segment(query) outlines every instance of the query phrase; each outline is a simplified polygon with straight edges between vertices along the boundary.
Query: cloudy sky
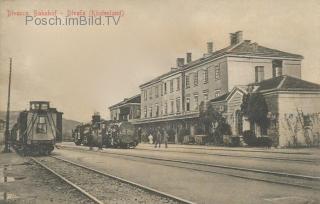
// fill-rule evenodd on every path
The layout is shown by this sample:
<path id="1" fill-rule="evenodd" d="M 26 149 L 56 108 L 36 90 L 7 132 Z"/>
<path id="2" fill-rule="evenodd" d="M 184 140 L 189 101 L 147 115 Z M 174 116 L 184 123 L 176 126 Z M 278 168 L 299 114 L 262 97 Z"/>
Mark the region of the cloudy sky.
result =
<path id="1" fill-rule="evenodd" d="M 0 7 L 1 12 L 0 33 L 0 110 L 6 110 L 7 81 L 9 61 L 9 57 L 13 57 L 12 109 L 19 110 L 27 108 L 29 100 L 50 100 L 53 106 L 64 112 L 64 117 L 86 122 L 94 111 L 98 111 L 105 117 L 109 116 L 108 106 L 120 101 L 125 97 L 129 97 L 139 93 L 139 85 L 168 70 L 174 65 L 176 57 L 184 57 L 186 52 L 193 52 L 193 59 L 200 57 L 206 50 L 206 41 L 213 41 L 215 49 L 221 49 L 229 44 L 229 33 L 240 30 L 244 31 L 244 37 L 265 46 L 303 55 L 302 78 L 314 82 L 320 83 L 320 1 L 316 0 L 244 0 L 200 0 L 196 1 L 180 0 L 173 0 L 151 1 L 147 0 L 99 1 L 86 0 L 80 1 L 32 0 L 1 0 Z M 64 14 L 69 10 L 77 11 L 82 10 L 87 11 L 91 9 L 98 10 L 124 10 L 124 16 L 120 18 L 118 25 L 102 26 L 48 26 L 25 25 L 25 16 L 8 17 L 8 10 L 13 11 L 54 10 Z"/>

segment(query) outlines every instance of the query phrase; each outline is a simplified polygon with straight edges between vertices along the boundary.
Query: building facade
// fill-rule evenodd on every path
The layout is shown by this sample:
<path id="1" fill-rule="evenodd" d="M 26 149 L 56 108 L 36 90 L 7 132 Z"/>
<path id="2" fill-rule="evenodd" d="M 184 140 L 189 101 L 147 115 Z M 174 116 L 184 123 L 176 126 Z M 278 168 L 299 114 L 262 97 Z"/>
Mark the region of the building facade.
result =
<path id="1" fill-rule="evenodd" d="M 228 47 L 215 51 L 212 42 L 207 42 L 207 52 L 200 59 L 192 60 L 191 53 L 187 53 L 185 63 L 183 58 L 178 58 L 176 67 L 171 69 L 169 72 L 157 77 L 152 80 L 140 85 L 141 95 L 141 118 L 134 123 L 140 126 L 149 134 L 155 128 L 160 126 L 172 129 L 175 135 L 171 137 L 171 141 L 178 142 L 178 138 L 179 132 L 183 129 L 185 134 L 195 135 L 201 133 L 201 128 L 196 124 L 199 117 L 199 107 L 201 103 L 206 103 L 211 100 L 231 92 L 237 86 L 260 82 L 267 79 L 271 79 L 283 75 L 301 78 L 301 66 L 302 56 L 265 47 L 247 40 L 243 40 L 242 32 L 230 33 L 230 44 Z M 236 129 L 232 130 L 238 133 Z"/>
<path id="2" fill-rule="evenodd" d="M 141 107 L 140 109 L 141 98 L 140 94 L 139 94 L 129 98 L 126 98 L 122 101 L 116 104 L 109 107 L 110 115 L 110 119 L 114 121 L 133 121 L 139 119 L 141 114 L 140 111 Z"/>

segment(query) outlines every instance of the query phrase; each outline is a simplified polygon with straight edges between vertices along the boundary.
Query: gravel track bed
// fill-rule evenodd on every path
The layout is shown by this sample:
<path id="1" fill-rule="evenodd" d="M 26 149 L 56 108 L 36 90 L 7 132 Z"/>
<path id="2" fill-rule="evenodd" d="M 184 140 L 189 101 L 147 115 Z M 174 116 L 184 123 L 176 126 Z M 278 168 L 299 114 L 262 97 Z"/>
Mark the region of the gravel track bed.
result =
<path id="1" fill-rule="evenodd" d="M 157 195 L 126 183 L 123 183 L 117 180 L 91 171 L 56 159 L 51 157 L 46 157 L 37 160 L 39 161 L 55 171 L 70 181 L 74 183 L 86 191 L 100 200 L 105 203 L 153 203 L 178 203 L 178 202 L 168 198 Z"/>
<path id="2" fill-rule="evenodd" d="M 59 198 L 59 202 L 57 200 L 53 203 L 58 203 L 60 202 L 65 203 L 70 203 L 91 204 L 95 204 L 92 200 L 88 198 L 73 187 L 63 181 L 59 178 L 54 175 L 46 169 L 42 167 L 38 164 L 33 161 L 29 162 L 33 164 L 34 171 L 37 171 L 39 180 L 41 180 L 41 185 L 50 186 L 55 193 L 60 193 L 63 195 Z M 52 202 L 52 200 L 49 201 Z"/>

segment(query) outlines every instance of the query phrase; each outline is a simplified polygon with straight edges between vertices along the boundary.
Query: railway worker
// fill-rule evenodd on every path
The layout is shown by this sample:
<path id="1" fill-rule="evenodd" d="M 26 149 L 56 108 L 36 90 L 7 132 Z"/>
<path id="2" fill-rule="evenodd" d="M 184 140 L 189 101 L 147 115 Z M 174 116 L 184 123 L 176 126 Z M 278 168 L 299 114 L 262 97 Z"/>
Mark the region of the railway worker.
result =
<path id="1" fill-rule="evenodd" d="M 161 146 L 161 142 L 162 134 L 160 128 L 157 128 L 156 135 L 155 148 L 157 148 L 158 143 L 159 145 L 159 149 Z"/>
<path id="2" fill-rule="evenodd" d="M 166 129 L 164 129 L 163 132 L 162 136 L 163 134 L 163 141 L 165 145 L 165 148 L 169 147 L 168 146 L 168 140 L 169 136 Z"/>

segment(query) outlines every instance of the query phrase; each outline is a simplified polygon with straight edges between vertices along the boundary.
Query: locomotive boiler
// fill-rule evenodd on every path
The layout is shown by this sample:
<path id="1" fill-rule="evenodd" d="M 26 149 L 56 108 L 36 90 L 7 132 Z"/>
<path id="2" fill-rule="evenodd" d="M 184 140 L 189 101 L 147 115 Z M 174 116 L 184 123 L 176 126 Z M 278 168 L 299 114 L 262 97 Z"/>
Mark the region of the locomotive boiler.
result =
<path id="1" fill-rule="evenodd" d="M 62 112 L 58 112 L 56 108 L 51 108 L 49 101 L 31 101 L 29 110 L 27 110 L 20 112 L 17 122 L 13 127 L 11 131 L 11 140 L 14 147 L 17 151 L 25 155 L 48 155 L 54 150 L 54 146 L 56 142 L 62 142 Z"/>

